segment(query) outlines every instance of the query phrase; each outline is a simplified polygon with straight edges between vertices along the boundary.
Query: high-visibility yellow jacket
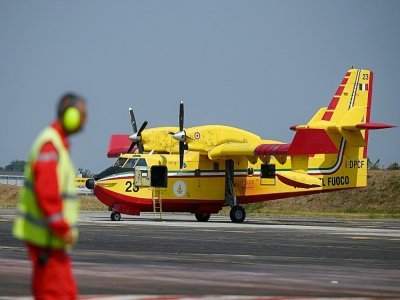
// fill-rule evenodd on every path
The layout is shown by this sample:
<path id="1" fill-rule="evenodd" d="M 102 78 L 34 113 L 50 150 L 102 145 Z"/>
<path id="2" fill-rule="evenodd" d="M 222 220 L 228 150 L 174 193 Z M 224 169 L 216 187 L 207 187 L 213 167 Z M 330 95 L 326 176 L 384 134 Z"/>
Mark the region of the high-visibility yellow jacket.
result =
<path id="1" fill-rule="evenodd" d="M 75 169 L 70 158 L 69 152 L 64 145 L 59 133 L 53 127 L 48 127 L 41 132 L 34 143 L 25 169 L 25 184 L 21 191 L 18 208 L 20 213 L 14 221 L 13 234 L 17 238 L 38 246 L 55 249 L 62 249 L 67 247 L 59 237 L 53 234 L 50 229 L 49 224 L 52 220 L 46 218 L 38 204 L 33 188 L 34 186 L 33 166 L 40 152 L 40 150 L 45 143 L 50 142 L 54 145 L 58 153 L 57 174 L 59 186 L 59 192 L 63 200 L 62 205 L 63 209 L 61 217 L 70 225 L 76 238 L 78 237 L 77 223 L 79 212 L 79 200 L 76 193 L 76 187 L 74 183 L 75 175 Z M 54 220 L 54 216 L 49 217 Z"/>

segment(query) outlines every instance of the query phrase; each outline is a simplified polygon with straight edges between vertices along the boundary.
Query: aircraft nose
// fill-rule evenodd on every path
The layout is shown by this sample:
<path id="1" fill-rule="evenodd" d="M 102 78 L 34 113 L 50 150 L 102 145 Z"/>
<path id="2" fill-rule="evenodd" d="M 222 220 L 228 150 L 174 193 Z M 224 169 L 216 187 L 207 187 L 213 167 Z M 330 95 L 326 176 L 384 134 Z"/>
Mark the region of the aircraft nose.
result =
<path id="1" fill-rule="evenodd" d="M 92 190 L 94 189 L 95 183 L 94 179 L 92 178 L 88 179 L 87 179 L 85 183 L 86 188 Z"/>

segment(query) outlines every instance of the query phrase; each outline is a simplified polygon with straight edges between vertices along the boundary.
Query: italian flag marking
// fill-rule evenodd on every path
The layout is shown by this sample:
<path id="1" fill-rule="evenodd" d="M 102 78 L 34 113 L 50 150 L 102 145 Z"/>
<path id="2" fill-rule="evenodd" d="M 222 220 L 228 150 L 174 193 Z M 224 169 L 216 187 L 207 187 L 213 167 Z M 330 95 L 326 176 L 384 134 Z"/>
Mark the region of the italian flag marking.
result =
<path id="1" fill-rule="evenodd" d="M 368 91 L 368 84 L 364 83 L 360 83 L 359 86 L 359 90 L 366 91 Z"/>

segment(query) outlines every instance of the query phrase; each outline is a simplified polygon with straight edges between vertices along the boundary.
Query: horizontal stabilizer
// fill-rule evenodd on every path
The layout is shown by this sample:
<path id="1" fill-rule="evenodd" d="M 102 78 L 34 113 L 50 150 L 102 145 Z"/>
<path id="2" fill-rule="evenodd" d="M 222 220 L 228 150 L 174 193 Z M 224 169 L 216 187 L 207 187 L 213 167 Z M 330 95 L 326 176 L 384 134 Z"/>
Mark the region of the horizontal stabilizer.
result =
<path id="1" fill-rule="evenodd" d="M 303 173 L 288 171 L 283 171 L 285 172 L 281 172 L 277 173 L 277 176 L 281 182 L 285 183 L 284 184 L 299 188 L 308 188 L 321 187 L 322 185 L 321 180 L 315 177 Z"/>
<path id="2" fill-rule="evenodd" d="M 114 157 L 119 157 L 120 154 L 128 152 L 131 142 L 129 139 L 129 135 L 125 134 L 114 134 L 112 135 L 111 135 L 107 153 L 107 157 L 111 158 Z M 131 152 L 132 153 L 136 152 L 136 147 L 134 147 Z"/>
<path id="3" fill-rule="evenodd" d="M 396 127 L 398 126 L 388 124 L 378 123 L 360 123 L 362 124 L 357 124 L 355 127 L 362 130 L 363 129 L 375 130 L 391 128 Z"/>

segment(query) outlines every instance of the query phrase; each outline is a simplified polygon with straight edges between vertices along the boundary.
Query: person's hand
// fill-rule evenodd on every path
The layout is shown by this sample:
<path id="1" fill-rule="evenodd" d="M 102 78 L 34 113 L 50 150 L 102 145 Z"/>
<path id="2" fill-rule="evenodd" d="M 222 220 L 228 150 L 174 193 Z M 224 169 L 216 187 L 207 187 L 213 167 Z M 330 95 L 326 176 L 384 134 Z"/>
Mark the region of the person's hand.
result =
<path id="1" fill-rule="evenodd" d="M 71 229 L 69 230 L 62 236 L 62 241 L 63 239 L 64 244 L 73 246 L 76 242 L 76 239 L 74 235 L 73 234 L 72 230 Z"/>

